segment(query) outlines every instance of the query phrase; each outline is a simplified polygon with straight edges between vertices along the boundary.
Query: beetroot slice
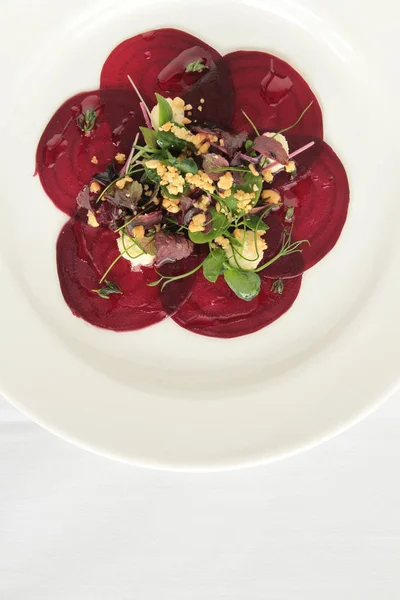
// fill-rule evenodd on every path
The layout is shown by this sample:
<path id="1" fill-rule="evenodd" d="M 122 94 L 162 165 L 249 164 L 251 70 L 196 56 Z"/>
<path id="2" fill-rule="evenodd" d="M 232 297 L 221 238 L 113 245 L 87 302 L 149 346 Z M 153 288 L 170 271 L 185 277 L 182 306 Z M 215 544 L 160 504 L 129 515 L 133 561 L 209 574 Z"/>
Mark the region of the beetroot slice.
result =
<path id="1" fill-rule="evenodd" d="M 127 331 L 140 329 L 159 322 L 169 315 L 174 313 L 190 292 L 194 281 L 189 278 L 182 279 L 167 286 L 160 296 L 160 287 L 150 287 L 146 284 L 159 279 L 153 268 L 146 267 L 141 271 L 132 271 L 129 262 L 123 258 L 119 259 L 110 272 L 107 278 L 118 286 L 123 294 L 111 294 L 108 300 L 101 298 L 91 290 L 101 288 L 99 281 L 103 274 L 118 255 L 117 242 L 117 235 L 105 228 L 92 228 L 76 217 L 72 217 L 61 230 L 57 244 L 57 266 L 61 289 L 66 302 L 75 315 L 96 326 L 117 331 Z M 196 257 L 190 257 L 185 261 L 181 261 L 165 269 L 164 273 L 170 275 L 188 271 L 196 264 Z"/>
<path id="2" fill-rule="evenodd" d="M 313 104 L 296 127 L 291 130 L 292 133 L 310 135 L 316 138 L 323 138 L 323 125 L 321 109 L 315 96 L 302 76 L 283 60 L 265 52 L 253 51 L 237 51 L 224 56 L 224 62 L 228 67 L 233 80 L 235 93 L 235 110 L 232 125 L 235 130 L 252 132 L 252 127 L 241 112 L 243 109 L 261 131 L 277 131 L 294 124 L 308 104 L 313 100 Z"/>
<path id="3" fill-rule="evenodd" d="M 264 271 L 267 277 L 293 277 L 310 268 L 322 259 L 336 244 L 346 220 L 349 201 L 349 185 L 345 170 L 340 160 L 328 144 L 320 141 L 318 150 L 314 153 L 299 155 L 296 159 L 299 175 L 293 182 L 287 175 L 278 175 L 276 189 L 281 193 L 285 206 L 277 213 L 270 214 L 266 220 L 270 228 L 265 237 L 268 247 L 264 257 L 264 262 L 270 259 L 280 249 L 283 226 L 289 227 L 284 218 L 287 207 L 295 206 L 292 241 L 307 239 L 311 245 L 303 244 L 301 254 L 293 254 L 278 260 Z"/>
<path id="4" fill-rule="evenodd" d="M 131 87 L 127 77 L 129 74 L 150 108 L 156 103 L 155 92 L 167 97 L 181 96 L 187 103 L 193 106 L 191 119 L 202 123 L 206 122 L 225 127 L 229 126 L 233 113 L 234 96 L 232 80 L 227 67 L 219 53 L 210 46 L 193 36 L 177 29 L 159 29 L 126 39 L 114 49 L 105 61 L 101 74 L 100 84 L 101 88 L 117 87 L 126 88 Z M 187 65 L 199 59 L 206 68 L 199 72 L 185 73 Z M 199 106 L 203 107 L 201 111 L 197 110 Z M 204 103 L 199 102 L 204 98 Z"/>
<path id="5" fill-rule="evenodd" d="M 47 194 L 58 208 L 71 216 L 76 211 L 76 197 L 81 188 L 89 182 L 94 173 L 103 171 L 117 153 L 129 154 L 134 137 L 143 121 L 137 97 L 134 91 L 109 89 L 86 92 L 75 95 L 62 104 L 49 121 L 39 141 L 36 156 L 36 169 L 43 187 Z M 97 117 L 94 129 L 86 137 L 76 123 L 76 116 L 85 112 L 89 108 L 96 109 Z M 97 159 L 97 165 L 90 162 L 94 155 Z"/>
<path id="6" fill-rule="evenodd" d="M 260 293 L 256 298 L 249 302 L 239 299 L 230 289 L 220 275 L 216 283 L 208 282 L 201 273 L 197 279 L 190 297 L 178 311 L 173 318 L 178 325 L 194 333 L 211 337 L 228 338 L 237 337 L 252 333 L 268 325 L 281 316 L 291 307 L 299 292 L 301 284 L 301 276 L 285 281 L 284 293 L 280 295 L 271 291 L 271 281 L 261 272 L 262 285 Z"/>

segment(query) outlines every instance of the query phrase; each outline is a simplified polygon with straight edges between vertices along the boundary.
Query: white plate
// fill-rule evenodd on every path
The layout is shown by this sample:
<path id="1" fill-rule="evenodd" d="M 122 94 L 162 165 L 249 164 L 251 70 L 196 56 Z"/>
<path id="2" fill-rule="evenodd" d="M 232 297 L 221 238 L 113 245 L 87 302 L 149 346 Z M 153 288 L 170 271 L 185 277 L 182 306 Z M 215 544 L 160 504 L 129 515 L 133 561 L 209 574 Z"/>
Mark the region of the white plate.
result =
<path id="1" fill-rule="evenodd" d="M 67 2 L 7 0 L 1 23 L 2 78 L 9 83 L 1 98 L 2 108 L 1 278 L 1 340 L 0 385 L 9 400 L 47 428 L 73 442 L 107 456 L 145 466 L 189 469 L 234 467 L 277 459 L 323 441 L 363 417 L 392 392 L 399 380 L 399 271 L 397 153 L 399 130 L 398 33 L 399 3 L 383 0 L 379 5 L 345 0 L 183 1 L 122 2 L 101 0 Z M 99 330 L 72 316 L 61 295 L 55 268 L 55 240 L 65 217 L 46 197 L 37 178 L 32 177 L 36 144 L 46 122 L 62 101 L 78 91 L 97 87 L 102 64 L 111 49 L 123 39 L 147 29 L 170 25 L 182 28 L 204 39 L 223 53 L 236 49 L 263 48 L 287 59 L 312 85 L 323 106 L 326 138 L 342 159 L 349 175 L 352 193 L 349 217 L 336 248 L 304 277 L 301 292 L 291 311 L 270 326 L 251 336 L 228 341 L 192 335 L 169 321 L 139 332 L 123 334 Z"/>

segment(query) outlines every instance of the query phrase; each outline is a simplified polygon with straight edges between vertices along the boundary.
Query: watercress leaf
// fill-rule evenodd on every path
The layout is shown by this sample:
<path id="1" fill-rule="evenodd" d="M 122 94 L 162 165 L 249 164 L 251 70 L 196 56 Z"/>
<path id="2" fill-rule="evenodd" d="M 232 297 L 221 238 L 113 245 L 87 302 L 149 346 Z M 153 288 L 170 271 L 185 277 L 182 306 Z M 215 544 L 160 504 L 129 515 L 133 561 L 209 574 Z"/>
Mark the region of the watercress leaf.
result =
<path id="1" fill-rule="evenodd" d="M 207 233 L 203 232 L 189 232 L 189 237 L 194 243 L 199 244 L 207 243 L 208 242 L 223 234 L 228 228 L 230 223 L 229 222 L 225 215 L 216 211 L 214 207 L 210 207 L 210 213 L 212 221 L 211 229 Z"/>
<path id="2" fill-rule="evenodd" d="M 216 248 L 207 256 L 203 263 L 203 274 L 206 279 L 211 282 L 214 283 L 223 272 L 223 265 L 226 258 L 226 252 L 221 248 Z"/>
<path id="3" fill-rule="evenodd" d="M 157 132 L 152 129 L 145 127 L 139 127 L 145 141 L 146 145 L 153 149 L 157 149 Z"/>
<path id="4" fill-rule="evenodd" d="M 261 281 L 258 274 L 252 271 L 246 271 L 230 268 L 224 271 L 224 278 L 227 284 L 234 293 L 241 299 L 246 301 L 250 301 L 256 297 L 260 291 Z"/>
<path id="5" fill-rule="evenodd" d="M 177 151 L 181 151 L 187 146 L 187 142 L 175 136 L 171 131 L 167 132 L 158 130 L 157 135 L 157 145 L 163 150 Z"/>
<path id="6" fill-rule="evenodd" d="M 155 93 L 157 99 L 159 110 L 159 124 L 158 122 L 159 127 L 172 120 L 173 114 L 171 106 L 167 100 L 163 97 L 157 93 Z"/>

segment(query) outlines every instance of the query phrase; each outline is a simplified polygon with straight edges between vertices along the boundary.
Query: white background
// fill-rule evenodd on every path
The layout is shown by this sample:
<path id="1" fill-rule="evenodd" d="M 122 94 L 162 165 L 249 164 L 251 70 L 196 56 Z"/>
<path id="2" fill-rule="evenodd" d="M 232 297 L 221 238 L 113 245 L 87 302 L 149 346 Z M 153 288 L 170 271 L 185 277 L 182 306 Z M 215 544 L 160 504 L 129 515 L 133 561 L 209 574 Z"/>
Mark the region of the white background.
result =
<path id="1" fill-rule="evenodd" d="M 400 392 L 367 419 L 340 436 L 312 450 L 280 462 L 252 469 L 208 474 L 171 473 L 138 469 L 87 453 L 49 434 L 0 399 L 0 600 L 390 600 L 400 599 L 400 493 L 399 470 L 400 448 Z"/>

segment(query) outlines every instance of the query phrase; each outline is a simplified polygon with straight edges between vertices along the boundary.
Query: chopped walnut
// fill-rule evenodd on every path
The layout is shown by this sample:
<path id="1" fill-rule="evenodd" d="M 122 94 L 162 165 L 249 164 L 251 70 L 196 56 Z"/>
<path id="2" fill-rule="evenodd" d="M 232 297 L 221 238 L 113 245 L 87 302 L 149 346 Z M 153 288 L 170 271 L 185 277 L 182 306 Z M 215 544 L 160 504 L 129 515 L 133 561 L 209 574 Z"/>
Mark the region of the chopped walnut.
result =
<path id="1" fill-rule="evenodd" d="M 117 153 L 115 156 L 115 160 L 120 164 L 124 164 L 126 161 L 126 155 L 122 153 Z"/>
<path id="2" fill-rule="evenodd" d="M 127 176 L 126 176 L 121 179 L 117 181 L 116 181 L 115 185 L 120 189 L 122 189 L 124 188 L 126 183 L 134 181 L 133 180 L 131 177 Z"/>
<path id="3" fill-rule="evenodd" d="M 90 192 L 95 194 L 99 193 L 101 189 L 101 185 L 96 181 L 92 181 L 90 185 Z"/>
<path id="4" fill-rule="evenodd" d="M 268 204 L 277 204 L 281 201 L 281 197 L 279 193 L 279 192 L 276 191 L 271 189 L 270 190 L 266 190 L 262 191 L 261 196 L 262 199 L 267 201 Z"/>
<path id="5" fill-rule="evenodd" d="M 218 187 L 223 190 L 230 190 L 233 184 L 233 177 L 231 172 L 227 171 L 226 173 L 222 175 L 218 181 Z"/>
<path id="6" fill-rule="evenodd" d="M 96 156 L 93 156 L 91 159 L 91 163 L 95 164 L 96 165 L 98 164 L 98 160 Z"/>

